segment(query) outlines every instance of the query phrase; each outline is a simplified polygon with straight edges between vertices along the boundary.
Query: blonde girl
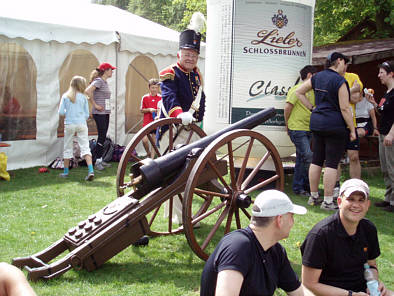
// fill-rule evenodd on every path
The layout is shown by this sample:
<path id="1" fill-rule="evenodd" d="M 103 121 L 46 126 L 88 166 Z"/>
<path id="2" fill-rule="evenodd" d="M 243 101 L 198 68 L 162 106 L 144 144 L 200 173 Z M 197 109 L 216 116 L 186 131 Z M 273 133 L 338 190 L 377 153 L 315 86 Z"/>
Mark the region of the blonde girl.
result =
<path id="1" fill-rule="evenodd" d="M 87 181 L 92 181 L 94 178 L 94 173 L 91 154 L 89 146 L 88 135 L 88 129 L 86 121 L 89 116 L 89 108 L 87 98 L 84 93 L 86 88 L 86 81 L 84 77 L 78 76 L 74 76 L 71 80 L 69 89 L 63 94 L 59 108 L 59 116 L 65 116 L 64 122 L 65 126 L 64 131 L 64 172 L 59 175 L 64 178 L 68 177 L 70 160 L 73 156 L 73 137 L 75 133 L 77 136 L 77 140 L 81 150 L 81 154 L 85 159 L 88 166 L 88 174 L 85 179 Z"/>

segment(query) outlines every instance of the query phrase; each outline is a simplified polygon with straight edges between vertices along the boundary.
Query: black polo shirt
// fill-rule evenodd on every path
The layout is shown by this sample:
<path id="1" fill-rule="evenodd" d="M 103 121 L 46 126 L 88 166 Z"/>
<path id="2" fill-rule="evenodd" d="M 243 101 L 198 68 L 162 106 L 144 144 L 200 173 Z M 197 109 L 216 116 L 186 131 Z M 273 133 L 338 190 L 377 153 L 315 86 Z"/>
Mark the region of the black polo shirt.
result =
<path id="1" fill-rule="evenodd" d="M 299 288 L 301 284 L 291 266 L 284 248 L 278 243 L 265 251 L 250 228 L 245 228 L 231 232 L 222 238 L 216 248 L 207 261 L 204 268 L 201 279 L 201 284 L 200 295 L 207 296 L 215 295 L 217 276 L 220 271 L 227 270 L 235 270 L 241 272 L 244 278 L 241 289 L 240 295 L 273 295 L 276 288 L 278 287 L 288 292 L 294 291 Z"/>
<path id="2" fill-rule="evenodd" d="M 359 224 L 355 235 L 349 236 L 340 222 L 339 211 L 317 223 L 308 234 L 301 247 L 302 259 L 302 264 L 308 267 L 322 270 L 319 282 L 325 284 L 341 288 L 358 292 L 366 290 L 366 285 L 363 276 L 363 264 L 378 257 L 380 255 L 380 251 L 376 228 L 372 222 L 367 219 L 362 219 Z"/>

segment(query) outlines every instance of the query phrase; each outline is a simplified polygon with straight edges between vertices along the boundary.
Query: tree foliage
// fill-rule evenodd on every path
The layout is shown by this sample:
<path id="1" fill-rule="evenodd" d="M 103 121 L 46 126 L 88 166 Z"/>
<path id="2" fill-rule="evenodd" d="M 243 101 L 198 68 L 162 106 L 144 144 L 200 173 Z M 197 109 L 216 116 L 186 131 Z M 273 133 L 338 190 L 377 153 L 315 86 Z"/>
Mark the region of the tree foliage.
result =
<path id="1" fill-rule="evenodd" d="M 314 45 L 320 45 L 335 42 L 352 28 L 365 19 L 368 18 L 376 22 L 376 32 L 368 30 L 364 30 L 358 38 L 381 38 L 394 37 L 394 0 L 316 0 L 314 20 Z M 129 11 L 133 13 L 178 31 L 184 30 L 189 23 L 191 16 L 195 11 L 201 11 L 205 16 L 207 11 L 206 4 L 206 0 L 93 0 L 103 4 L 110 4 Z"/>
<path id="2" fill-rule="evenodd" d="M 128 5 L 129 1 L 130 0 L 92 0 L 92 3 L 94 3 L 106 5 L 112 5 L 122 9 L 127 10 Z"/>
<path id="3" fill-rule="evenodd" d="M 314 19 L 314 45 L 319 45 L 334 42 L 367 17 L 376 22 L 376 32 L 374 33 L 367 30 L 362 33 L 359 38 L 371 37 L 378 38 L 393 37 L 394 27 L 394 15 L 393 13 L 394 5 L 392 0 L 332 0 L 328 1 L 324 0 L 316 0 L 315 14 Z"/>
<path id="4" fill-rule="evenodd" d="M 178 31 L 181 29 L 179 27 L 182 22 L 186 8 L 186 5 L 184 1 L 166 0 L 130 0 L 128 6 L 129 11 L 140 16 L 161 24 L 168 27 Z"/>

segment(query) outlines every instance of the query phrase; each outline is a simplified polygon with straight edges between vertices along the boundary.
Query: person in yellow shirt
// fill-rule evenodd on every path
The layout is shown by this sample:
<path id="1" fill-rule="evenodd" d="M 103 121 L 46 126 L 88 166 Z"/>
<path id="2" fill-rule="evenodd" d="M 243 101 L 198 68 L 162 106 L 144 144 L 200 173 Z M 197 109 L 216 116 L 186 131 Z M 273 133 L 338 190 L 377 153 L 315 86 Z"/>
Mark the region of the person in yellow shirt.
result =
<path id="1" fill-rule="evenodd" d="M 350 91 L 350 104 L 352 112 L 354 126 L 357 127 L 356 118 L 355 105 L 362 100 L 362 96 L 363 84 L 357 74 L 348 72 L 345 72 L 344 77 L 348 83 Z M 361 179 L 361 166 L 359 158 L 360 143 L 356 128 L 356 140 L 348 142 L 346 148 L 346 152 L 349 159 L 349 172 L 350 178 L 354 178 Z M 341 167 L 339 163 L 337 173 L 337 180 L 336 184 L 334 188 L 334 198 L 338 197 L 339 193 L 340 184 L 339 182 L 341 174 Z M 346 67 L 349 65 L 347 63 Z"/>
<path id="2" fill-rule="evenodd" d="M 291 88 L 288 92 L 284 109 L 284 114 L 287 133 L 294 144 L 296 148 L 296 161 L 294 171 L 292 189 L 295 194 L 300 195 L 309 196 L 309 182 L 308 173 L 310 164 L 312 160 L 312 152 L 310 146 L 311 139 L 310 122 L 311 111 L 303 104 L 298 99 L 295 93 L 296 90 L 302 82 L 311 78 L 313 74 L 317 72 L 316 68 L 310 65 L 308 65 L 300 70 L 300 76 L 302 81 Z M 315 100 L 314 91 L 310 90 L 306 95 L 307 98 L 312 105 L 315 106 Z"/>

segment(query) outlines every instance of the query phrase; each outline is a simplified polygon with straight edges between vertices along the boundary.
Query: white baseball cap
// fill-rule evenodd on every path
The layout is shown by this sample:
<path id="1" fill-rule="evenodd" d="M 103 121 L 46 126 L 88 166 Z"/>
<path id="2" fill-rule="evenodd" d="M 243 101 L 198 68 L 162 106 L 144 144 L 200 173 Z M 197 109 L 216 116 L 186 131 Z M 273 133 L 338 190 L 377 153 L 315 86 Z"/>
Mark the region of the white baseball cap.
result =
<path id="1" fill-rule="evenodd" d="M 342 193 L 345 197 L 349 197 L 352 193 L 356 192 L 360 192 L 364 194 L 365 198 L 368 198 L 369 194 L 369 188 L 367 184 L 363 181 L 359 179 L 354 178 L 346 181 L 341 185 L 339 194 L 342 195 Z"/>
<path id="2" fill-rule="evenodd" d="M 272 217 L 288 213 L 301 214 L 301 215 L 306 214 L 307 210 L 305 207 L 293 204 L 289 198 L 286 194 L 280 191 L 276 190 L 267 190 L 260 193 L 255 200 L 254 205 L 258 207 L 258 210 L 256 211 L 252 209 L 252 215 L 256 217 Z"/>

